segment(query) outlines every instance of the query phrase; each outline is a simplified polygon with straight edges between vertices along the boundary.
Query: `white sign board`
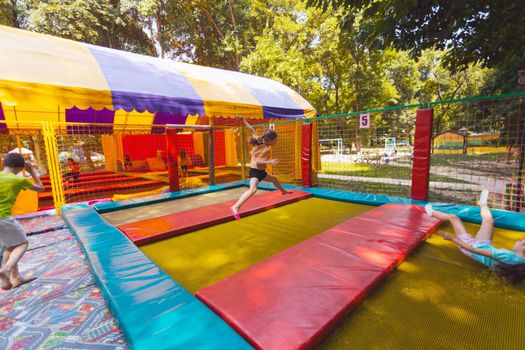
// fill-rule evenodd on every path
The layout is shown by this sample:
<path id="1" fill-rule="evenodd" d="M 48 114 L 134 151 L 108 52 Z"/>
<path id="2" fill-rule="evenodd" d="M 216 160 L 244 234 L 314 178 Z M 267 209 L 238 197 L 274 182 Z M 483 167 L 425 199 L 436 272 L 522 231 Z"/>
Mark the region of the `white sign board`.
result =
<path id="1" fill-rule="evenodd" d="M 275 130 L 275 124 L 269 124 L 269 129 L 271 130 Z"/>
<path id="2" fill-rule="evenodd" d="M 370 122 L 371 124 L 370 117 L 370 113 L 366 113 L 368 114 L 361 114 L 360 117 L 360 128 L 370 128 Z"/>

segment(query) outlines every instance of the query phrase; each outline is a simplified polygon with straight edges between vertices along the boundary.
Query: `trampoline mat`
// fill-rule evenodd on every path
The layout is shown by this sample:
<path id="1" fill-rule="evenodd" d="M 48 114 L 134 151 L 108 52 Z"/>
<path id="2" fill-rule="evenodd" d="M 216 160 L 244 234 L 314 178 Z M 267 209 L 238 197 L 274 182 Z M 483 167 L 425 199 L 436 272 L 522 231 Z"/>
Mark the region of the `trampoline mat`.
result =
<path id="1" fill-rule="evenodd" d="M 443 240 L 439 235 L 435 234 L 419 246 L 413 254 L 373 292 L 319 348 L 324 350 L 333 349 L 503 349 L 522 349 L 525 341 L 525 282 L 513 287 L 503 282 L 488 269 L 462 254 L 454 244 Z M 495 229 L 494 245 L 511 250 L 514 241 L 525 236 L 525 233 L 499 229 Z M 473 235 L 480 229 L 478 225 L 466 224 L 468 231 Z M 441 228 L 449 232 L 454 232 L 448 224 Z"/>
<path id="2" fill-rule="evenodd" d="M 190 197 L 173 200 L 155 204 L 141 206 L 133 208 L 115 211 L 110 213 L 102 214 L 103 218 L 111 224 L 117 226 L 151 218 L 167 215 L 183 211 L 232 200 L 241 197 L 239 196 L 249 188 L 242 187 L 233 189 L 204 194 Z M 267 192 L 263 190 L 259 190 L 256 195 Z"/>
<path id="3" fill-rule="evenodd" d="M 198 290 L 246 268 L 350 218 L 371 209 L 372 207 L 315 198 L 311 198 L 244 218 L 240 220 L 226 223 L 140 247 L 154 262 L 191 292 Z"/>

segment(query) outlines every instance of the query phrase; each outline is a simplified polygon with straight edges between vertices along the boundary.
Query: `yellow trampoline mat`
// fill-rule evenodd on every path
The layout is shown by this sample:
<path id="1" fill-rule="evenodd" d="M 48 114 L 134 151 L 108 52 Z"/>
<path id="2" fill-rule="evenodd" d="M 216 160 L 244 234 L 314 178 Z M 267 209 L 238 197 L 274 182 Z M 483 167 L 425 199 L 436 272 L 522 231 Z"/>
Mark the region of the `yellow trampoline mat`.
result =
<path id="1" fill-rule="evenodd" d="M 486 268 L 461 253 L 453 243 L 444 240 L 436 234 L 419 246 L 413 254 L 375 290 L 319 348 L 323 349 L 362 349 L 371 350 L 396 349 L 500 349 L 508 350 L 525 348 L 525 282 L 515 287 L 505 284 Z M 525 236 L 525 233 L 499 229 L 495 229 L 494 246 L 511 249 L 514 241 Z M 475 235 L 480 226 L 467 223 L 468 232 Z M 449 225 L 444 225 L 442 229 L 453 232 Z"/>
<path id="2" fill-rule="evenodd" d="M 189 291 L 194 292 L 227 277 L 330 228 L 348 219 L 371 209 L 372 207 L 315 198 L 311 198 L 244 218 L 239 221 L 229 222 L 141 247 L 142 251 L 166 272 Z"/>

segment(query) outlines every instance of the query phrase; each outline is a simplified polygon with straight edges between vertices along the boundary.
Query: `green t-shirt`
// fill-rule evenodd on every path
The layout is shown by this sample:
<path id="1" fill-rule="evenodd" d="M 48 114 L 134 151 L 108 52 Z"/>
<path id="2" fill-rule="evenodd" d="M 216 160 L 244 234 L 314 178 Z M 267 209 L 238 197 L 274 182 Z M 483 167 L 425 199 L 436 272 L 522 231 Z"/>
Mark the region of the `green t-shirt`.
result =
<path id="1" fill-rule="evenodd" d="M 4 172 L 0 172 L 0 218 L 4 218 L 12 216 L 11 210 L 14 205 L 17 197 L 20 191 L 29 189 L 33 185 L 30 181 L 23 177 L 17 176 L 13 174 Z"/>

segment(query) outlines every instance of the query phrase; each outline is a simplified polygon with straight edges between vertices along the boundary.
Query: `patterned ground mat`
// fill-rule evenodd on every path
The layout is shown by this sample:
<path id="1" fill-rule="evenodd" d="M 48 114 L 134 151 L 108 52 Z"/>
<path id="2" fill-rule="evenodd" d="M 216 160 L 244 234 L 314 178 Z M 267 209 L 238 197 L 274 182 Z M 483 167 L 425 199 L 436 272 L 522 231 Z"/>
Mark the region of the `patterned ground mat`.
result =
<path id="1" fill-rule="evenodd" d="M 44 215 L 42 216 L 36 217 L 28 219 L 18 220 L 24 228 L 25 232 L 29 235 L 48 232 L 60 229 L 61 228 L 65 228 L 66 226 L 64 222 L 60 216 L 54 215 Z"/>
<path id="2" fill-rule="evenodd" d="M 19 265 L 22 275 L 29 277 L 38 277 L 35 281 L 6 292 L 0 290 L 0 345 L 1 349 L 129 349 L 116 321 L 111 314 L 99 290 L 94 284 L 93 279 L 80 248 L 60 217 L 54 216 L 47 216 L 20 221 L 28 233 L 32 233 L 48 229 L 45 233 L 29 235 L 30 246 Z"/>

